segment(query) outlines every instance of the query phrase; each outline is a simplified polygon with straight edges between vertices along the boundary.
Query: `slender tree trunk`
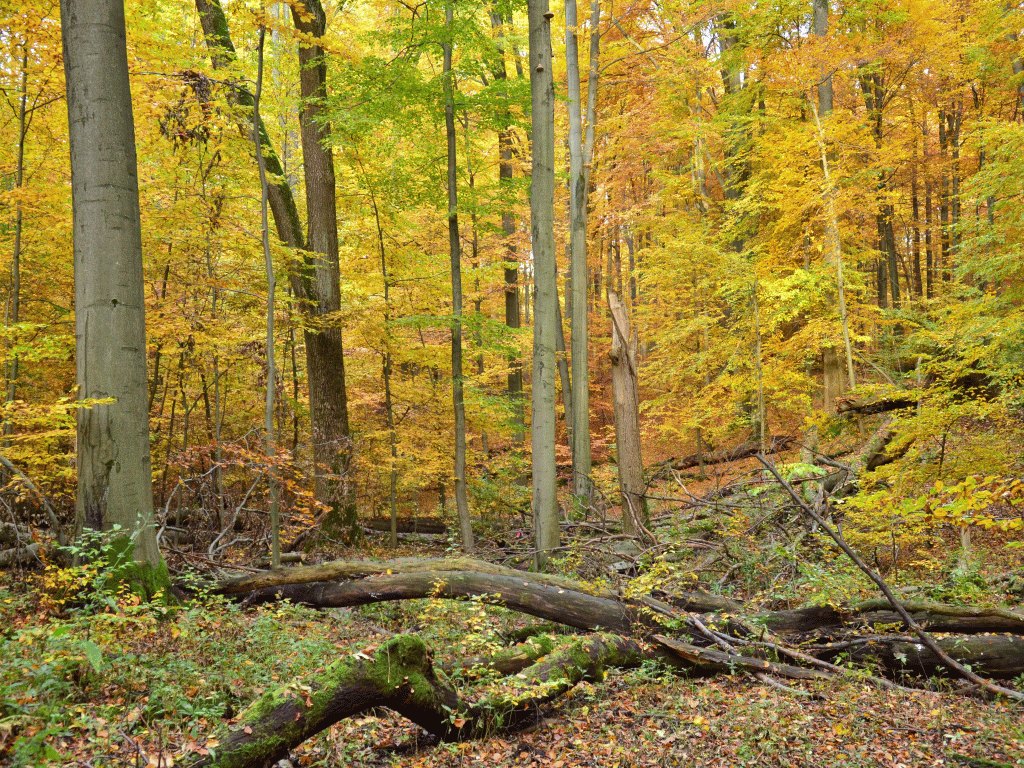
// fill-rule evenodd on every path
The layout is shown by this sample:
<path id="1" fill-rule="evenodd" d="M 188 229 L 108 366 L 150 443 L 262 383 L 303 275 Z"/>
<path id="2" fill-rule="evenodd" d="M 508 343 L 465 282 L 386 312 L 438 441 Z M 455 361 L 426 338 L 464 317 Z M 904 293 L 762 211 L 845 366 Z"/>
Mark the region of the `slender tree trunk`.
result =
<path id="1" fill-rule="evenodd" d="M 146 578 L 147 589 L 159 585 L 153 576 L 163 570 L 154 528 L 148 413 L 145 315 L 141 231 L 134 127 L 128 71 L 123 0 L 61 0 L 61 19 L 67 96 L 72 177 L 78 391 L 81 398 L 113 400 L 78 410 L 78 492 L 76 508 L 79 526 L 97 529 L 120 525 L 134 543 L 135 560 L 153 569 Z"/>
<path id="2" fill-rule="evenodd" d="M 445 5 L 446 31 L 443 46 L 443 75 L 447 153 L 447 176 L 448 222 L 453 316 L 451 344 L 451 357 L 455 439 L 455 462 L 454 473 L 456 504 L 463 550 L 469 554 L 474 551 L 474 541 L 466 487 L 466 420 L 464 398 L 462 347 L 462 305 L 461 248 L 458 219 L 457 154 L 454 109 L 454 74 L 452 68 L 453 42 L 453 8 L 450 0 Z"/>
<path id="3" fill-rule="evenodd" d="M 263 84 L 265 27 L 260 26 L 257 54 L 257 75 L 253 105 L 253 135 L 261 188 L 261 235 L 267 290 L 266 325 L 266 345 L 267 377 L 264 416 L 264 442 L 269 488 L 269 508 L 271 543 L 270 563 L 272 568 L 280 567 L 280 489 L 276 468 L 276 433 L 274 421 L 276 385 L 275 322 L 275 302 L 276 280 L 269 239 L 268 186 L 265 161 L 261 145 L 260 130 L 260 102 Z"/>
<path id="4" fill-rule="evenodd" d="M 919 192 L 916 156 L 915 159 L 911 183 L 912 213 L 912 254 L 913 288 L 919 299 L 923 294 L 923 288 L 921 260 L 921 238 Z"/>
<path id="5" fill-rule="evenodd" d="M 944 280 L 951 281 L 960 242 L 961 201 L 960 154 L 960 131 L 963 109 L 961 103 L 955 112 L 947 113 L 948 128 L 947 135 L 951 153 L 950 177 L 951 181 L 950 220 L 950 257 L 944 273 Z"/>
<path id="6" fill-rule="evenodd" d="M 566 346 L 564 318 L 560 301 L 556 303 L 556 315 L 557 319 L 556 332 L 556 359 L 563 404 L 563 411 L 570 444 L 572 439 L 573 427 L 572 414 L 572 392 Z"/>
<path id="7" fill-rule="evenodd" d="M 755 273 L 751 296 L 754 325 L 754 358 L 757 404 L 757 422 L 756 426 L 760 450 L 763 454 L 767 449 L 766 398 L 764 388 L 764 380 L 762 338 L 759 297 L 759 283 Z"/>
<path id="8" fill-rule="evenodd" d="M 503 192 L 501 222 L 505 253 L 504 275 L 505 287 L 505 323 L 509 329 L 521 328 L 519 285 L 519 259 L 515 244 L 516 224 L 511 208 L 510 190 L 513 174 L 513 138 L 510 112 L 506 105 L 503 110 L 501 127 L 498 132 L 499 176 L 499 186 Z M 517 352 L 510 352 L 508 360 L 507 392 L 513 408 L 513 436 L 516 443 L 522 443 L 525 433 L 525 422 L 523 402 L 523 378 L 522 363 Z M 497 38 L 497 52 L 491 69 L 493 78 L 497 81 L 507 81 L 507 74 L 504 26 L 511 23 L 511 16 L 503 18 L 497 11 L 491 11 L 491 22 Z"/>
<path id="9" fill-rule="evenodd" d="M 322 329 L 322 315 L 338 310 L 340 303 L 334 306 L 332 292 L 338 295 L 337 235 L 335 209 L 333 159 L 320 140 L 329 137 L 329 127 L 315 119 L 320 109 L 316 83 L 327 74 L 316 44 L 300 46 L 300 60 L 310 64 L 302 69 L 302 88 L 309 88 L 313 101 L 305 101 L 301 117 L 308 206 L 317 216 L 316 228 L 310 220 L 310 248 L 308 252 L 296 203 L 281 163 L 268 138 L 264 125 L 260 123 L 260 139 L 269 180 L 269 204 L 279 239 L 299 253 L 290 261 L 289 281 L 307 325 L 303 330 L 313 439 L 314 444 L 335 446 L 339 452 L 328 457 L 336 464 L 329 475 L 319 471 L 316 496 L 336 512 L 332 517 L 348 523 L 351 534 L 359 533 L 355 523 L 354 487 L 346 482 L 351 453 L 340 328 Z M 228 68 L 236 57 L 220 0 L 194 0 L 215 70 Z M 253 96 L 243 85 L 235 83 L 229 100 L 243 108 L 252 108 Z M 310 14 L 297 21 L 306 41 L 320 37 L 314 33 L 318 17 Z M 313 243 L 314 233 L 320 246 L 330 251 L 333 232 L 333 263 Z M 239 121 L 239 130 L 250 139 L 251 127 L 248 121 Z"/>
<path id="10" fill-rule="evenodd" d="M 838 214 L 835 209 L 835 188 L 831 177 L 826 138 L 819 115 L 815 109 L 814 114 L 820 158 L 825 185 L 826 238 L 825 249 L 836 270 L 836 282 L 838 306 L 849 387 L 854 389 L 856 382 L 850 328 L 846 301 L 841 238 L 839 228 Z M 835 398 L 830 401 L 827 393 L 828 387 L 826 383 L 826 407 L 831 408 Z M 828 367 L 826 358 L 826 377 L 828 374 Z"/>
<path id="11" fill-rule="evenodd" d="M 617 463 L 622 503 L 623 531 L 629 535 L 636 535 L 644 529 L 647 519 L 646 485 L 644 481 L 639 424 L 639 406 L 636 331 L 631 326 L 626 308 L 615 291 L 608 293 L 612 327 L 612 336 L 610 357 L 612 366 L 613 402 L 615 421 Z"/>
<path id="12" fill-rule="evenodd" d="M 946 124 L 946 114 L 944 110 L 939 110 L 938 117 L 938 125 L 940 152 L 942 161 L 941 166 L 941 184 L 939 200 L 939 257 L 936 261 L 934 267 L 941 280 L 950 263 L 950 222 L 949 211 L 950 191 L 948 139 Z"/>
<path id="13" fill-rule="evenodd" d="M 929 299 L 933 298 L 933 285 L 934 267 L 932 225 L 932 199 L 931 184 L 930 180 L 926 180 L 925 188 L 925 296 Z"/>
<path id="14" fill-rule="evenodd" d="M 532 393 L 532 423 L 531 428 L 533 505 L 538 567 L 545 566 L 551 550 L 560 546 L 560 531 L 556 487 L 555 435 L 556 367 L 555 347 L 558 318 L 557 276 L 553 227 L 554 190 L 554 91 L 549 9 L 547 0 L 528 0 L 529 56 L 532 108 L 531 232 L 533 245 L 535 294 Z"/>
<path id="15" fill-rule="evenodd" d="M 20 194 L 16 201 L 15 221 L 11 273 L 11 294 L 8 320 L 9 326 L 16 326 L 20 321 L 21 283 L 21 266 L 23 223 L 23 212 Z M 18 103 L 18 131 L 17 154 L 15 177 L 15 189 L 21 192 L 24 182 L 25 148 L 28 130 L 27 113 L 28 56 L 27 43 L 23 43 L 23 53 L 21 61 L 20 93 Z M 17 352 L 11 352 L 7 374 L 7 386 L 6 399 L 9 404 L 16 399 L 19 373 L 19 357 Z M 7 422 L 4 426 L 4 433 L 9 434 L 11 425 Z"/>
<path id="16" fill-rule="evenodd" d="M 571 422 L 574 427 L 571 438 L 573 482 L 573 492 L 580 507 L 588 507 L 590 499 L 591 448 L 589 422 L 588 296 L 587 217 L 589 182 L 587 170 L 591 158 L 585 153 L 592 150 L 592 140 L 584 147 L 577 28 L 577 0 L 565 0 L 566 49 L 566 72 L 568 93 L 570 174 L 570 266 L 571 310 L 571 401 L 572 405 Z M 588 137 L 592 137 L 596 106 L 597 69 L 592 61 L 587 103 Z M 591 54 L 594 55 L 594 42 L 598 40 L 599 0 L 595 0 L 591 18 Z"/>
<path id="17" fill-rule="evenodd" d="M 382 358 L 382 380 L 384 392 L 386 426 L 388 430 L 390 455 L 389 489 L 390 545 L 395 548 L 398 543 L 398 521 L 397 498 L 398 472 L 398 441 L 392 391 L 392 371 L 393 367 L 392 344 L 392 333 L 391 278 L 385 246 L 382 223 L 375 193 L 371 186 L 369 192 L 377 234 L 383 290 L 384 307 L 383 311 L 384 333 L 384 346 Z"/>

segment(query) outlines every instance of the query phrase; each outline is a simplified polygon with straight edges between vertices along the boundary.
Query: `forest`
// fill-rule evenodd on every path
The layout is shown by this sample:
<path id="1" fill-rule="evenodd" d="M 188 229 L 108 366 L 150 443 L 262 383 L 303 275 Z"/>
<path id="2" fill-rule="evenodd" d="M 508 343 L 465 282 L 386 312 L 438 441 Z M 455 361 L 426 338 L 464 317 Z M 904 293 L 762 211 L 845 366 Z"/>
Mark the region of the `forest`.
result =
<path id="1" fill-rule="evenodd" d="M 1024 5 L 999 0 L 550 0 L 0 0 L 0 766 L 133 766 L 137 768 L 802 766 L 1006 768 L 1024 763 Z"/>

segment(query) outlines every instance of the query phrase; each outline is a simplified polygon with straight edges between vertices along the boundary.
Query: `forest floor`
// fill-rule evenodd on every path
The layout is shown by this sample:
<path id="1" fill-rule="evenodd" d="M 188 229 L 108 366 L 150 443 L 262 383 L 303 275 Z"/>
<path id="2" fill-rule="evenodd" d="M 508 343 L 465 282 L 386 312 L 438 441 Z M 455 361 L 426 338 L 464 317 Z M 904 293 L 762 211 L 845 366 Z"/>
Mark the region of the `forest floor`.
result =
<path id="1" fill-rule="evenodd" d="M 216 599 L 198 600 L 182 608 L 166 609 L 124 600 L 116 605 L 63 606 L 42 600 L 38 575 L 25 581 L 0 576 L 0 766 L 139 766 L 171 768 L 193 750 L 217 748 L 207 737 L 224 718 L 233 716 L 262 691 L 285 684 L 299 686 L 327 664 L 348 654 L 371 652 L 393 632 L 418 632 L 435 651 L 437 667 L 487 650 L 505 630 L 522 622 L 516 615 L 476 603 L 428 601 L 319 612 L 281 604 L 246 610 Z M 434 744 L 413 725 L 388 711 L 344 721 L 299 748 L 294 766 L 552 766 L 894 766 L 1024 766 L 1024 718 L 1012 706 L 932 693 L 889 693 L 854 682 L 803 685 L 817 696 L 802 699 L 739 676 L 689 680 L 652 664 L 633 671 L 611 671 L 601 683 L 583 684 L 544 712 L 528 730 L 463 744 Z M 474 681 L 457 683 L 471 697 Z"/>

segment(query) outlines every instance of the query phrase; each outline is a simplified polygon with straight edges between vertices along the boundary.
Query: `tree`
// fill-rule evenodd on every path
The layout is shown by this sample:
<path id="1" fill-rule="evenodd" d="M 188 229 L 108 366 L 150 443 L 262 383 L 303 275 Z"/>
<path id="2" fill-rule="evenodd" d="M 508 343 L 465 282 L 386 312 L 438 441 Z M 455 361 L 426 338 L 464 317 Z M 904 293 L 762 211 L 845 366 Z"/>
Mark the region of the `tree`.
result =
<path id="1" fill-rule="evenodd" d="M 118 524 L 131 538 L 135 559 L 149 571 L 148 589 L 157 586 L 162 564 L 154 530 L 147 397 L 146 341 L 141 230 L 134 125 L 128 71 L 123 0 L 61 0 L 61 20 L 68 109 L 73 205 L 78 396 L 92 402 L 78 412 L 78 479 L 77 512 L 79 527 L 105 529 Z"/>
<path id="2" fill-rule="evenodd" d="M 326 15 L 319 0 L 304 0 L 291 5 L 294 24 L 301 36 L 298 47 L 301 99 L 300 119 L 308 226 L 307 244 L 313 255 L 310 273 L 305 276 L 305 293 L 301 295 L 307 304 L 308 323 L 304 333 L 307 351 L 313 455 L 318 464 L 316 471 L 317 497 L 331 509 L 326 523 L 342 528 L 348 537 L 357 538 L 359 533 L 352 480 L 349 476 L 352 457 L 342 333 L 337 315 L 340 309 L 340 279 L 334 160 L 330 143 L 331 130 L 323 109 L 327 93 L 327 58 L 321 42 L 326 30 Z M 325 459 L 326 468 L 318 466 Z"/>
<path id="3" fill-rule="evenodd" d="M 543 567 L 550 551 L 560 546 L 560 535 L 556 486 L 555 437 L 555 349 L 558 318 L 557 277 L 553 225 L 554 187 L 554 94 L 549 10 L 547 0 L 531 0 L 528 4 L 529 28 L 529 56 L 532 111 L 532 171 L 530 192 L 535 301 L 533 353 L 531 443 L 533 507 L 538 566 Z"/>
<path id="4" fill-rule="evenodd" d="M 457 158 L 455 124 L 455 85 L 452 67 L 453 45 L 453 9 L 450 1 L 445 4 L 445 36 L 443 46 L 443 80 L 447 161 L 447 177 L 448 225 L 452 303 L 451 366 L 455 440 L 454 471 L 456 504 L 463 550 L 470 554 L 475 549 L 466 487 L 466 420 L 464 394 L 462 349 L 463 307 L 461 260 L 461 248 L 458 219 Z"/>
<path id="5" fill-rule="evenodd" d="M 588 82 L 587 123 L 586 142 L 583 136 L 581 90 L 577 30 L 577 0 L 565 0 L 566 70 L 568 96 L 570 173 L 570 271 L 571 309 L 571 423 L 574 427 L 571 436 L 573 471 L 573 491 L 579 504 L 588 504 L 590 495 L 591 449 L 590 441 L 588 300 L 587 213 L 589 193 L 589 168 L 592 158 L 595 127 L 599 40 L 598 24 L 600 17 L 599 0 L 593 0 L 591 16 L 591 58 Z"/>
<path id="6" fill-rule="evenodd" d="M 321 46 L 310 41 L 323 35 L 325 18 L 317 0 L 310 0 L 309 9 L 293 9 L 296 25 L 304 35 L 299 54 L 302 69 L 300 86 L 304 100 L 300 117 L 309 219 L 308 251 L 292 189 L 261 122 L 261 130 L 268 180 L 268 200 L 279 239 L 300 254 L 290 262 L 289 281 L 302 313 L 311 419 L 316 461 L 326 458 L 327 472 L 315 469 L 317 498 L 331 509 L 332 515 L 353 536 L 358 535 L 352 486 L 346 480 L 351 454 L 342 336 L 336 317 L 340 304 L 333 156 L 324 143 L 329 137 L 329 129 L 319 117 L 326 92 L 326 65 Z M 214 68 L 225 69 L 235 61 L 236 53 L 220 0 L 194 0 Z M 233 86 L 230 101 L 251 110 L 254 95 L 243 85 Z M 248 139 L 250 131 L 248 119 L 243 115 L 238 120 L 239 131 Z"/>

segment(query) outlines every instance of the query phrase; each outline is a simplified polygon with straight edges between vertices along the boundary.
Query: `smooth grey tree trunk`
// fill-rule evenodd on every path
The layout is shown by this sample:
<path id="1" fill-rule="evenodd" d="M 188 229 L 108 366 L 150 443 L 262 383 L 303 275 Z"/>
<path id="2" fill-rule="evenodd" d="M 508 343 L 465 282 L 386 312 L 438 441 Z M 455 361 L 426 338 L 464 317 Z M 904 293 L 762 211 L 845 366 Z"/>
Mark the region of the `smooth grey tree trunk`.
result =
<path id="1" fill-rule="evenodd" d="M 463 550 L 467 553 L 474 552 L 474 539 L 468 502 L 466 483 L 466 420 L 464 398 L 462 347 L 462 324 L 463 302 L 461 268 L 461 246 L 458 221 L 457 156 L 454 110 L 454 74 L 452 70 L 453 42 L 453 9 L 450 0 L 445 6 L 445 41 L 443 45 L 443 77 L 447 155 L 447 175 L 448 221 L 453 318 L 452 324 L 451 357 L 455 439 L 455 459 L 454 476 L 457 513 Z"/>
<path id="2" fill-rule="evenodd" d="M 555 433 L 556 371 L 555 347 L 558 318 L 557 276 L 553 224 L 554 192 L 554 94 L 549 4 L 547 0 L 528 0 L 529 58 L 532 107 L 531 120 L 532 151 L 531 202 L 531 228 L 534 269 L 534 317 L 531 439 L 533 508 L 538 567 L 544 567 L 552 550 L 560 545 L 560 531 L 556 489 Z"/>
<path id="3" fill-rule="evenodd" d="M 821 78 L 817 86 L 819 116 L 824 117 L 831 113 L 833 106 L 833 90 L 832 77 L 827 64 L 820 71 Z M 812 0 L 812 9 L 813 13 L 812 30 L 816 36 L 825 37 L 828 33 L 829 0 Z"/>
<path id="4" fill-rule="evenodd" d="M 565 0 L 566 72 L 568 94 L 570 175 L 569 187 L 570 215 L 570 236 L 571 348 L 571 419 L 572 489 L 578 505 L 585 508 L 590 502 L 591 447 L 589 423 L 588 289 L 589 283 L 587 245 L 588 173 L 589 157 L 585 157 L 577 28 L 578 24 L 576 0 Z M 593 122 L 596 111 L 596 62 L 591 62 L 587 112 L 589 138 L 593 135 Z M 594 41 L 598 40 L 599 0 L 595 0 L 596 14 L 592 11 L 591 52 L 594 56 Z M 592 150 L 591 140 L 586 148 Z"/>
<path id="5" fill-rule="evenodd" d="M 61 0 L 61 19 L 68 108 L 73 207 L 77 374 L 79 398 L 111 401 L 78 410 L 77 444 L 78 488 L 76 508 L 79 527 L 99 529 L 118 524 L 133 537 L 135 560 L 157 567 L 161 561 L 154 528 L 149 434 L 145 316 L 141 231 L 134 127 L 128 70 L 123 0 Z"/>
<path id="6" fill-rule="evenodd" d="M 608 290 L 608 300 L 612 324 L 612 336 L 610 356 L 612 367 L 613 401 L 618 472 L 622 502 L 622 519 L 624 534 L 635 535 L 641 532 L 647 522 L 646 487 L 644 480 L 639 427 L 639 406 L 636 332 L 631 327 L 627 311 L 616 291 Z"/>

